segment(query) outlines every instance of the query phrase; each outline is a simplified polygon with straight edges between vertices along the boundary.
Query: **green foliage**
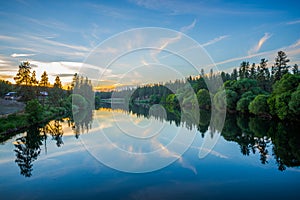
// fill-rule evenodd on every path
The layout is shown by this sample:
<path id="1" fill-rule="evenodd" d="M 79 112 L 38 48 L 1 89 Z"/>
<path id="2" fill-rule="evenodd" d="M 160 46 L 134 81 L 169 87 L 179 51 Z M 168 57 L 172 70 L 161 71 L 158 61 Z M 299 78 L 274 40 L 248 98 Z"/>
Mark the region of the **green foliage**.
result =
<path id="1" fill-rule="evenodd" d="M 268 103 L 270 110 L 271 115 L 276 115 L 279 119 L 283 120 L 292 119 L 297 119 L 296 115 L 298 115 L 297 107 L 299 99 L 297 101 L 297 94 L 296 89 L 298 92 L 298 88 L 300 84 L 300 75 L 296 74 L 285 74 L 281 79 L 274 84 L 273 88 L 273 92 L 269 99 L 268 98 Z M 292 96 L 294 92 L 295 94 L 292 101 Z"/>
<path id="2" fill-rule="evenodd" d="M 209 109 L 211 106 L 211 102 L 210 95 L 208 91 L 209 90 L 204 89 L 200 89 L 197 93 L 197 97 L 199 106 L 201 108 Z"/>
<path id="3" fill-rule="evenodd" d="M 276 98 L 275 106 L 277 115 L 281 120 L 288 119 L 290 113 L 289 112 L 289 108 L 288 103 L 289 105 L 289 101 L 291 98 L 291 94 L 289 92 L 285 92 L 280 95 L 277 95 Z"/>
<path id="4" fill-rule="evenodd" d="M 221 90 L 215 94 L 213 100 L 213 104 L 216 109 L 224 111 L 222 110 L 226 110 L 226 104 L 227 106 L 226 99 L 226 92 L 223 90 Z"/>
<path id="5" fill-rule="evenodd" d="M 226 100 L 227 108 L 230 110 L 235 110 L 236 108 L 236 104 L 238 100 L 238 95 L 235 91 L 228 89 L 226 91 Z"/>
<path id="6" fill-rule="evenodd" d="M 300 87 L 299 85 L 297 89 L 293 94 L 292 92 L 291 99 L 289 102 L 289 108 L 291 112 L 294 116 L 300 116 Z"/>
<path id="7" fill-rule="evenodd" d="M 35 100 L 28 101 L 25 108 L 25 113 L 28 114 L 27 118 L 29 123 L 35 123 L 40 122 L 43 118 L 43 109 L 42 105 L 37 101 L 39 100 L 33 99 Z"/>
<path id="8" fill-rule="evenodd" d="M 268 115 L 269 113 L 269 107 L 267 101 L 269 96 L 267 95 L 263 95 L 263 94 L 255 97 L 253 101 L 251 101 L 248 108 L 250 112 L 256 115 Z"/>
<path id="9" fill-rule="evenodd" d="M 241 98 L 237 103 L 237 111 L 244 113 L 245 113 L 249 112 L 248 107 L 250 103 L 253 99 L 254 98 L 248 97 L 243 97 L 245 98 Z"/>
<path id="10" fill-rule="evenodd" d="M 273 94 L 278 95 L 288 91 L 291 92 L 295 91 L 297 88 L 300 82 L 300 75 L 285 74 L 280 81 L 276 82 L 273 86 Z"/>
<path id="11" fill-rule="evenodd" d="M 166 99 L 166 104 L 170 105 L 171 106 L 175 106 L 175 107 L 179 105 L 179 102 L 175 94 L 169 94 Z"/>

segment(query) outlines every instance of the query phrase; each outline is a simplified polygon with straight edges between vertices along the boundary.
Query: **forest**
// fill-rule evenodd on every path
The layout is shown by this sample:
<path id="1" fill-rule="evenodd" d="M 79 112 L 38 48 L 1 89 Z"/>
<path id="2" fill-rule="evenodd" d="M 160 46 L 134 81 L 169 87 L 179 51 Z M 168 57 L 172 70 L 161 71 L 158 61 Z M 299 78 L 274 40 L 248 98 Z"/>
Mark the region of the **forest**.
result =
<path id="1" fill-rule="evenodd" d="M 181 107 L 191 107 L 197 104 L 199 108 L 209 110 L 212 108 L 219 110 L 226 108 L 227 113 L 238 113 L 244 115 L 255 115 L 266 118 L 275 118 L 281 120 L 299 120 L 300 112 L 300 75 L 297 63 L 290 67 L 288 58 L 284 51 L 278 51 L 274 64 L 269 70 L 268 62 L 265 58 L 261 59 L 259 64 L 243 61 L 238 68 L 233 69 L 232 73 L 220 72 L 222 73 L 215 73 L 211 70 L 207 75 L 202 68 L 200 75 L 194 77 L 190 76 L 183 80 L 178 80 L 148 85 L 140 86 L 136 88 L 119 91 L 101 92 L 96 92 L 96 105 L 105 99 L 116 98 L 123 98 L 130 104 L 142 103 L 151 104 L 163 104 L 165 107 L 177 110 Z M 223 81 L 222 88 L 211 87 L 209 91 L 207 84 L 213 85 L 214 84 L 218 85 L 219 80 Z M 193 91 L 187 88 L 191 86 Z M 196 93 L 196 98 L 193 97 Z"/>

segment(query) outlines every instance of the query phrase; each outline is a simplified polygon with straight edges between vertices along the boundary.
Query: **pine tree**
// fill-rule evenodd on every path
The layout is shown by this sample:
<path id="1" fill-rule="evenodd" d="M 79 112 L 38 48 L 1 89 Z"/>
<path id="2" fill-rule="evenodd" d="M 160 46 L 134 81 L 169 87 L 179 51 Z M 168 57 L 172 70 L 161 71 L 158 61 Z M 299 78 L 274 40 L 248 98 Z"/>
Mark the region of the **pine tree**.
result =
<path id="1" fill-rule="evenodd" d="M 34 86 L 38 85 L 38 82 L 36 78 L 36 73 L 37 72 L 33 71 L 31 77 L 31 84 Z"/>
<path id="2" fill-rule="evenodd" d="M 249 78 L 254 79 L 256 78 L 256 71 L 255 66 L 256 68 L 255 63 L 253 63 L 250 69 L 250 73 Z"/>
<path id="3" fill-rule="evenodd" d="M 233 70 L 233 71 L 231 75 L 231 80 L 237 80 L 238 76 L 238 73 L 236 68 L 234 69 Z"/>
<path id="4" fill-rule="evenodd" d="M 273 67 L 272 68 L 273 79 L 274 81 L 275 82 L 281 79 L 284 74 L 288 73 L 288 71 L 290 67 L 288 64 L 289 60 L 290 61 L 287 57 L 287 56 L 284 51 L 279 51 L 277 57 L 275 59 L 275 63 Z"/>
<path id="5" fill-rule="evenodd" d="M 56 76 L 55 80 L 54 87 L 61 88 L 62 88 L 62 86 L 59 76 Z"/>
<path id="6" fill-rule="evenodd" d="M 250 73 L 249 72 L 249 62 L 247 62 L 243 61 L 240 66 L 239 71 L 239 75 L 240 79 L 245 78 L 249 78 Z"/>
<path id="7" fill-rule="evenodd" d="M 46 87 L 49 85 L 48 79 L 48 75 L 46 71 L 45 70 L 41 77 L 41 79 L 39 83 L 39 86 Z"/>
<path id="8" fill-rule="evenodd" d="M 299 74 L 299 71 L 297 63 L 296 65 L 295 63 L 292 69 L 294 75 L 295 74 Z"/>
<path id="9" fill-rule="evenodd" d="M 268 60 L 267 60 L 264 58 L 262 58 L 260 63 L 258 67 L 257 68 L 257 76 L 256 78 L 260 87 L 266 91 L 270 91 L 271 87 L 270 86 L 270 73 L 268 67 L 267 69 L 267 64 Z"/>
<path id="10" fill-rule="evenodd" d="M 15 79 L 17 85 L 25 85 L 27 86 L 31 84 L 31 78 L 30 73 L 31 75 L 30 68 L 31 70 L 30 63 L 28 62 L 22 62 L 19 66 L 19 70 L 17 74 L 14 78 L 14 81 Z"/>

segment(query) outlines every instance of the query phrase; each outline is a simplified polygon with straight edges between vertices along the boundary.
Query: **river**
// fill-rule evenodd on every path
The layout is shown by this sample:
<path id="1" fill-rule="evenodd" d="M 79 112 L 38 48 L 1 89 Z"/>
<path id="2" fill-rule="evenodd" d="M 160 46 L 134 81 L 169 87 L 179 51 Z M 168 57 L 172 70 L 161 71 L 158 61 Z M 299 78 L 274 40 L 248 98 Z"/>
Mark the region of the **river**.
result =
<path id="1" fill-rule="evenodd" d="M 210 113 L 206 111 L 200 111 L 200 124 L 191 124 L 181 118 L 179 112 L 157 112 L 143 106 L 134 106 L 129 109 L 112 109 L 106 106 L 74 120 L 67 118 L 52 121 L 45 125 L 38 127 L 33 127 L 2 142 L 0 148 L 1 155 L 0 164 L 0 191 L 1 199 L 149 199 L 283 199 L 298 199 L 300 193 L 299 189 L 300 179 L 300 141 L 299 128 L 296 124 L 264 120 L 259 118 L 251 118 L 227 115 L 223 129 L 218 130 L 210 125 Z"/>

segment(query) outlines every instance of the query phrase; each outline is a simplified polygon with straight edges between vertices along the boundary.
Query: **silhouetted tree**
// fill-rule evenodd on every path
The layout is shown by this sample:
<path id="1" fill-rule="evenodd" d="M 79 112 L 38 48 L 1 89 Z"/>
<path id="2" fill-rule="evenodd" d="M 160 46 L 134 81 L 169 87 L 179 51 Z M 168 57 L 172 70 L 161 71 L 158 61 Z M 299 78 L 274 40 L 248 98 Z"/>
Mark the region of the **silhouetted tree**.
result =
<path id="1" fill-rule="evenodd" d="M 275 82 L 281 79 L 284 74 L 288 73 L 288 71 L 290 67 L 288 64 L 289 60 L 290 61 L 287 57 L 287 56 L 284 51 L 279 51 L 277 57 L 275 59 L 275 63 L 273 67 L 272 68 L 273 81 Z"/>

